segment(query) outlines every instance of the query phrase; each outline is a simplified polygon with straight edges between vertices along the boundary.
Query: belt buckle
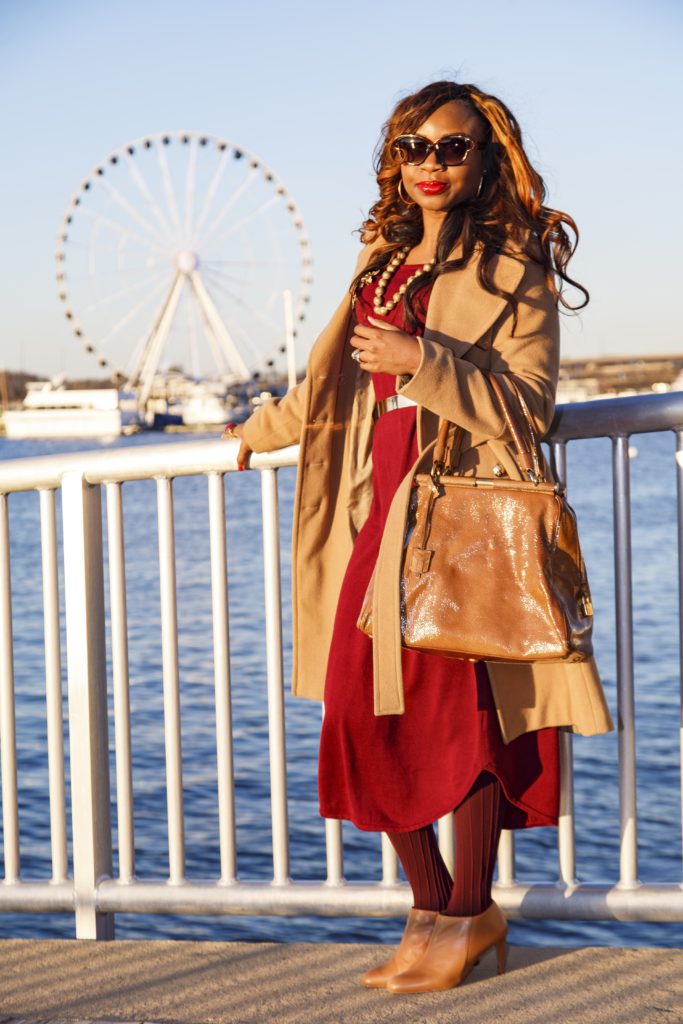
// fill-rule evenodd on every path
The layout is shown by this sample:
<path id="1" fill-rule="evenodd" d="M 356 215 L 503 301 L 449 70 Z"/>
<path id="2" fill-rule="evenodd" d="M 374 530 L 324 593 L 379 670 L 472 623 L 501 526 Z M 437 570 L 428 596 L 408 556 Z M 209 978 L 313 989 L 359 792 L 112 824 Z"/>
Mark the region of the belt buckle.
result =
<path id="1" fill-rule="evenodd" d="M 373 409 L 373 419 L 376 423 L 380 416 L 390 411 L 394 411 L 400 407 L 399 402 L 399 396 L 393 395 L 387 398 L 377 401 Z"/>

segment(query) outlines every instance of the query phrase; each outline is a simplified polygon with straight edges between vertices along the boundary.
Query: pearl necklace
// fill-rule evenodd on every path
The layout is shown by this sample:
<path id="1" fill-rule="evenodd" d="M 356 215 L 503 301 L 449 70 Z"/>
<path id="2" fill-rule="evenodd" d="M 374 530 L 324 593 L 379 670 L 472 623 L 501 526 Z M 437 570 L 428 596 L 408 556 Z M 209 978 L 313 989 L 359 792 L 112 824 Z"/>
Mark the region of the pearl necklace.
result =
<path id="1" fill-rule="evenodd" d="M 402 298 L 410 284 L 420 276 L 432 269 L 436 262 L 435 258 L 419 267 L 398 289 L 394 296 L 382 305 L 382 300 L 389 280 L 394 272 L 405 260 L 412 246 L 404 246 L 395 254 L 379 278 L 373 301 L 373 308 L 375 313 L 383 316 L 388 314 L 398 303 Z"/>

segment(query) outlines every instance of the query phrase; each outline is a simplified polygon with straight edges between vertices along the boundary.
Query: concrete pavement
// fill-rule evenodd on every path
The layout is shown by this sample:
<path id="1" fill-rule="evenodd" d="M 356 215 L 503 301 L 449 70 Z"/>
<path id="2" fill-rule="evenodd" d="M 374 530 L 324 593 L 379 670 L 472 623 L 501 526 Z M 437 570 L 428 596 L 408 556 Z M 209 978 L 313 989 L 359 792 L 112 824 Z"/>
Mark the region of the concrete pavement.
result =
<path id="1" fill-rule="evenodd" d="M 187 1024 L 386 1024 L 518 1024 L 683 1024 L 683 950 L 659 949 L 589 948 L 571 949 L 510 947 L 507 975 L 496 977 L 494 952 L 487 954 L 459 989 L 404 997 L 362 987 L 358 979 L 363 971 L 385 959 L 392 947 L 370 944 L 304 944 L 138 941 L 0 940 L 0 1024 L 18 1021 L 183 1022 Z"/>

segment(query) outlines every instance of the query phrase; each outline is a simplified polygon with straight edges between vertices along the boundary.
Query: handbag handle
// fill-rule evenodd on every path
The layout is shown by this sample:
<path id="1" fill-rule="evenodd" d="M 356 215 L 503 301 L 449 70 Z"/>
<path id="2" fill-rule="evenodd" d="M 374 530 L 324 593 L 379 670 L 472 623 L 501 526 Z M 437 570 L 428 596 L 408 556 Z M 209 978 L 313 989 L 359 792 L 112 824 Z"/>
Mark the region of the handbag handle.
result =
<path id="1" fill-rule="evenodd" d="M 520 467 L 533 483 L 539 483 L 545 480 L 541 468 L 538 439 L 527 404 L 515 382 L 510 378 L 510 384 L 521 409 L 523 427 L 521 428 L 511 409 L 504 392 L 494 374 L 486 371 L 482 371 L 491 387 L 513 439 Z M 432 468 L 430 474 L 434 485 L 438 487 L 438 478 L 444 473 L 446 462 L 448 433 L 451 426 L 456 427 L 451 451 L 461 440 L 465 430 L 448 419 L 441 419 L 438 435 L 434 451 Z"/>

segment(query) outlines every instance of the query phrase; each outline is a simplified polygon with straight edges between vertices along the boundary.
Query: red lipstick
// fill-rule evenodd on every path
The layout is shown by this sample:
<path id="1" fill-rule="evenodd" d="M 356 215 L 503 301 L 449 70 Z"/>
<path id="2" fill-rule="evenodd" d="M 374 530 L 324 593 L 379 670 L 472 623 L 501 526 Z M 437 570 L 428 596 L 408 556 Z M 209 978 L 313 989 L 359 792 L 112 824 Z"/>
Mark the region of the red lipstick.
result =
<path id="1" fill-rule="evenodd" d="M 436 195 L 441 193 L 447 189 L 448 185 L 444 182 L 433 180 L 427 180 L 417 184 L 417 188 L 427 195 Z"/>

